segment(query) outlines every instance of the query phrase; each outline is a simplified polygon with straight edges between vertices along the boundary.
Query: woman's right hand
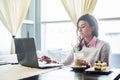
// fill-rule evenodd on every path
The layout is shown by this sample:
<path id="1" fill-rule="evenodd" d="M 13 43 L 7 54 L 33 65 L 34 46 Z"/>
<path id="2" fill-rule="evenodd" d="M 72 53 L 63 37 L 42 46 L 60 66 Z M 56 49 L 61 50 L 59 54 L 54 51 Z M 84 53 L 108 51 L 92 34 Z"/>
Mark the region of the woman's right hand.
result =
<path id="1" fill-rule="evenodd" d="M 42 62 L 44 61 L 48 63 L 58 63 L 50 58 L 51 57 L 45 56 L 41 56 L 43 57 L 39 57 L 38 60 Z"/>

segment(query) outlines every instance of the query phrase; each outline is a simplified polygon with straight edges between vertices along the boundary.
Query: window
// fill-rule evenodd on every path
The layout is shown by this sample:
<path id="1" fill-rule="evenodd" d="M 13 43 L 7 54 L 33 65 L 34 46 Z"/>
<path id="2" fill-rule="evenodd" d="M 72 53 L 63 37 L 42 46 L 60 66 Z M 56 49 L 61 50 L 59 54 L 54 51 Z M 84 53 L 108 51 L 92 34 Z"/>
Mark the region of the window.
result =
<path id="1" fill-rule="evenodd" d="M 73 45 L 76 41 L 76 29 L 75 25 L 71 22 L 69 17 L 64 8 L 60 0 L 41 0 L 41 5 L 42 3 L 41 10 L 41 23 L 42 31 L 44 28 L 43 34 L 44 32 L 43 36 L 44 34 L 43 38 L 42 43 L 44 43 L 42 48 L 44 49 L 42 50 L 57 49 L 61 48 L 67 50 L 72 48 L 71 45 L 72 43 Z"/>
<path id="2" fill-rule="evenodd" d="M 42 7 L 41 8 L 41 19 L 43 23 L 41 23 L 42 29 L 44 26 L 45 32 L 43 31 L 45 33 L 44 35 L 44 39 L 42 40 L 44 43 L 44 48 L 48 49 L 51 48 L 64 48 L 66 47 L 67 49 L 70 48 L 70 43 L 73 43 L 75 42 L 75 25 L 73 24 L 72 23 L 69 17 L 60 1 L 61 0 L 51 0 L 53 1 L 46 0 L 41 0 Z M 98 20 L 99 26 L 99 38 L 108 42 L 109 42 L 111 47 L 112 53 L 120 53 L 119 47 L 118 45 L 120 37 L 120 30 L 118 28 L 120 25 L 120 13 L 119 9 L 118 9 L 120 5 L 119 4 L 119 0 L 98 0 L 94 11 L 93 14 Z M 65 43 L 62 39 L 61 41 L 61 35 L 65 40 L 66 41 Z M 66 35 L 62 35 L 64 29 Z M 74 39 L 71 38 L 70 35 L 74 35 Z M 72 41 L 70 42 L 69 41 L 72 39 Z M 54 42 L 56 41 L 57 43 Z M 47 2 L 49 1 L 49 3 Z M 69 29 L 68 27 L 69 25 Z M 66 22 L 67 21 L 69 22 Z M 63 44 L 64 43 L 66 44 Z"/>
<path id="3" fill-rule="evenodd" d="M 21 28 L 19 30 L 15 36 L 18 37 L 26 37 L 30 36 L 34 37 L 34 12 L 35 14 L 34 9 L 34 2 L 36 1 L 32 0 L 31 1 L 31 5 L 30 3 L 29 9 L 27 13 L 26 17 Z M 0 33 L 1 31 L 0 35 L 1 39 L 0 40 L 0 45 L 1 43 L 0 48 L 0 54 L 10 54 L 11 45 L 11 41 L 12 37 L 8 30 L 5 28 L 1 21 L 0 22 Z"/>
<path id="4" fill-rule="evenodd" d="M 45 40 L 46 48 L 45 46 L 46 50 L 53 49 L 57 49 L 55 48 L 60 49 L 58 48 L 66 49 L 70 49 L 71 48 L 71 44 L 74 44 L 76 41 L 76 33 L 75 35 L 76 28 L 73 23 L 69 23 L 71 22 L 67 23 L 47 23 L 46 26 L 42 25 L 44 27 L 46 27 L 45 32 L 44 36 L 45 34 Z"/>
<path id="5" fill-rule="evenodd" d="M 49 21 L 47 22 L 52 21 L 59 21 L 70 20 L 70 19 L 63 6 L 61 2 L 61 0 L 41 0 L 41 21 L 44 22 L 45 20 L 45 22 Z"/>
<path id="6" fill-rule="evenodd" d="M 119 0 L 98 0 L 93 14 L 96 16 L 99 22 L 99 33 L 100 33 L 99 35 L 100 39 L 104 40 L 110 43 L 112 53 L 120 53 L 120 48 L 119 50 L 120 44 L 119 42 L 120 38 L 120 29 L 119 31 L 120 23 L 120 16 L 119 5 L 120 7 L 119 2 Z"/>
<path id="7" fill-rule="evenodd" d="M 72 44 L 74 45 L 76 41 L 76 27 L 72 22 L 70 18 L 64 8 L 61 2 L 61 0 L 40 0 L 40 7 L 35 6 L 35 2 L 38 1 L 39 3 L 39 0 L 31 0 L 31 5 L 30 3 L 29 9 L 26 16 L 24 23 L 17 34 L 16 37 L 37 37 L 41 36 L 40 40 L 42 41 L 37 40 L 35 41 L 41 42 L 41 50 L 45 51 L 46 50 L 59 48 L 66 49 L 64 50 L 72 48 L 71 45 Z M 110 45 L 111 45 L 112 53 L 120 53 L 120 50 L 118 49 L 120 44 L 119 42 L 120 38 L 120 30 L 118 29 L 120 26 L 120 10 L 118 9 L 120 5 L 119 4 L 119 0 L 97 0 L 97 4 L 93 13 L 98 20 L 99 24 L 99 38 L 106 41 L 109 41 Z M 9 52 L 11 43 L 9 44 L 11 40 L 10 40 L 11 38 L 10 33 L 5 29 L 4 25 L 0 22 L 0 27 L 1 25 L 0 32 L 1 32 L 0 36 L 1 38 L 0 43 L 2 44 L 0 47 L 0 53 L 4 52 L 5 53 Z M 36 32 L 35 19 L 39 17 L 41 21 L 37 21 L 40 23 L 40 26 L 38 25 L 39 32 Z M 38 15 L 34 14 L 36 13 L 40 14 Z M 40 35 L 37 35 L 37 33 L 40 33 Z M 40 11 L 40 13 L 39 13 L 36 11 Z M 3 41 L 5 41 L 5 42 L 3 45 Z"/>
<path id="8" fill-rule="evenodd" d="M 11 37 L 11 36 L 7 29 L 6 29 L 2 23 L 1 21 L 0 23 L 0 33 L 1 31 L 0 36 L 1 37 L 0 44 L 1 44 L 0 47 L 0 54 L 4 53 L 8 53 L 9 51 L 10 44 L 9 44 L 11 40 L 10 41 Z M 3 41 L 4 41 L 4 42 L 3 43 Z"/>

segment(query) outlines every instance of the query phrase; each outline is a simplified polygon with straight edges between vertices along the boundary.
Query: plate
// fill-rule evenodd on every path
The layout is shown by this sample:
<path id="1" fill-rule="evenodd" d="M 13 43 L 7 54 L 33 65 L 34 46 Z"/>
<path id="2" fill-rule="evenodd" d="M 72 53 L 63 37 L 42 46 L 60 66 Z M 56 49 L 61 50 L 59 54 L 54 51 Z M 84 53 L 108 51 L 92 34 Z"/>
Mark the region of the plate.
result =
<path id="1" fill-rule="evenodd" d="M 95 74 L 104 74 L 102 75 L 107 74 L 108 74 L 112 72 L 108 66 L 106 71 L 100 71 L 94 70 L 94 67 L 92 67 L 90 68 L 85 70 L 86 73 Z"/>
<path id="2" fill-rule="evenodd" d="M 82 66 L 71 66 L 71 67 L 73 71 L 78 71 L 76 72 L 81 71 L 86 71 L 84 70 L 90 67 Z"/>

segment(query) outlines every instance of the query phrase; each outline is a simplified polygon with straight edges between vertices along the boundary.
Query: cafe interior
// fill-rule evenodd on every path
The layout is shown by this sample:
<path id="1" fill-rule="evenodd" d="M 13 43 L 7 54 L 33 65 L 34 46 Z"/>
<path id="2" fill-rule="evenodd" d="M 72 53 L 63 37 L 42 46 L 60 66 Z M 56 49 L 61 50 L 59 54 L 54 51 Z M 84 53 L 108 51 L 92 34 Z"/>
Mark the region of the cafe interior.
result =
<path id="1" fill-rule="evenodd" d="M 120 23 L 120 19 L 119 0 L 0 0 L 0 37 L 1 35 L 0 44 L 0 80 L 120 80 L 120 42 L 119 44 L 120 38 L 120 28 L 119 30 Z M 94 70 L 96 69 L 93 65 L 92 67 L 78 66 L 76 67 L 72 65 L 66 65 L 62 64 L 68 57 L 73 49 L 74 49 L 73 46 L 75 46 L 77 42 L 76 27 L 77 21 L 79 17 L 87 13 L 91 14 L 97 19 L 99 27 L 99 34 L 98 38 L 101 40 L 106 41 L 110 46 L 110 53 L 108 57 L 109 65 L 106 66 L 105 71 Z M 42 57 L 43 56 L 49 56 L 52 60 L 56 61 L 59 65 L 55 66 L 41 67 L 40 68 L 35 66 L 37 64 L 48 64 L 50 63 L 42 62 L 39 63 L 38 58 Z M 99 66 L 101 67 L 104 62 L 97 61 L 94 66 Z M 17 41 L 16 39 L 24 40 L 20 42 L 18 42 L 19 47 L 15 47 L 17 46 Z M 38 61 L 38 62 L 34 62 L 34 61 Z"/>

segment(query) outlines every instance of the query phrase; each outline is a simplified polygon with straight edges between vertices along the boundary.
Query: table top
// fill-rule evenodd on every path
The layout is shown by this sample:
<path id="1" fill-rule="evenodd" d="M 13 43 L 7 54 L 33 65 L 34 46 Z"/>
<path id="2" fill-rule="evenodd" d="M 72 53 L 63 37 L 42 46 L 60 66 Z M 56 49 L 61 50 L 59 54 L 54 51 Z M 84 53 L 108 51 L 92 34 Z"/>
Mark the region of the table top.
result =
<path id="1" fill-rule="evenodd" d="M 98 74 L 94 73 L 96 74 L 92 73 L 93 74 L 87 73 L 84 71 L 80 72 L 82 71 L 78 72 L 80 71 L 75 72 L 77 71 L 72 71 L 74 70 L 70 67 L 65 67 L 63 68 L 58 70 L 52 71 L 42 74 L 41 74 L 34 76 L 22 79 L 20 80 L 118 80 L 120 77 L 120 69 L 114 69 L 116 68 L 111 69 L 111 73 L 107 74 Z"/>
<path id="2" fill-rule="evenodd" d="M 57 70 L 58 69 L 60 68 L 57 67 L 44 69 L 34 68 L 24 66 L 17 64 L 14 65 L 8 64 L 4 65 L 0 65 L 0 80 L 17 80 L 25 78 L 32 76 L 33 76 L 45 73 Z"/>

